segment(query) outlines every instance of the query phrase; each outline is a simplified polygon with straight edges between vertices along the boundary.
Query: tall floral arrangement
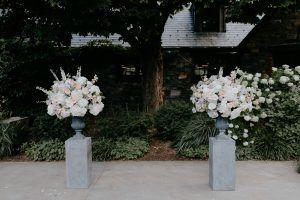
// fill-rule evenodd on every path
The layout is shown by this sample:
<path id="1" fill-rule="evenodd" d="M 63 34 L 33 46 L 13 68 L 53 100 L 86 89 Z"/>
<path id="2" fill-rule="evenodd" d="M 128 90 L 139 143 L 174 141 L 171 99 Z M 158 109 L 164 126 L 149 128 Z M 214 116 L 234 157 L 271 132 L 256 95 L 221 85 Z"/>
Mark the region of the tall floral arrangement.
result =
<path id="1" fill-rule="evenodd" d="M 194 91 L 192 95 L 191 100 L 194 105 L 193 112 L 206 112 L 212 118 L 216 118 L 220 116 L 225 118 L 234 119 L 238 117 L 243 116 L 252 111 L 253 107 L 253 101 L 255 97 L 256 89 L 253 87 L 247 87 L 242 84 L 242 79 L 237 77 L 238 72 L 236 71 L 231 72 L 230 76 L 223 76 L 223 70 L 221 67 L 219 75 L 214 75 L 209 78 L 205 78 L 196 85 L 192 86 L 191 90 Z"/>
<path id="2" fill-rule="evenodd" d="M 78 68 L 77 73 L 74 77 L 70 75 L 65 73 L 63 69 L 60 69 L 61 75 L 61 81 L 57 76 L 51 69 L 51 71 L 55 79 L 52 86 L 49 90 L 39 87 L 36 88 L 42 91 L 47 95 L 47 99 L 45 102 L 47 105 L 47 113 L 52 116 L 56 116 L 60 119 L 65 118 L 71 116 L 76 116 L 81 117 L 85 116 L 88 111 L 93 115 L 96 116 L 103 110 L 104 106 L 102 101 L 103 97 L 99 87 L 94 84 L 98 81 L 98 77 L 95 75 L 93 79 L 90 81 L 85 77 L 81 75 L 81 68 Z"/>

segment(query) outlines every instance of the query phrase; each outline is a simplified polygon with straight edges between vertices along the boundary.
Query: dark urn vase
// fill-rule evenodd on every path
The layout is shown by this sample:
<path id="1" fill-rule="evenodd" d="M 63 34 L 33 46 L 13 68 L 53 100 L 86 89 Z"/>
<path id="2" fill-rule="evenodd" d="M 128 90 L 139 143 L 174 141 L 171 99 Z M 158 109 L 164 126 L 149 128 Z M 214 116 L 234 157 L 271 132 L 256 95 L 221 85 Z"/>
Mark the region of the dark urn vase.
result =
<path id="1" fill-rule="evenodd" d="M 82 139 L 86 137 L 83 134 L 83 129 L 85 128 L 84 117 L 81 117 L 73 116 L 72 119 L 71 127 L 75 130 L 75 135 L 72 137 L 75 139 Z"/>
<path id="2" fill-rule="evenodd" d="M 229 137 L 225 134 L 226 130 L 227 129 L 229 125 L 228 124 L 228 119 L 226 118 L 224 118 L 220 116 L 216 118 L 216 122 L 215 126 L 218 130 L 219 128 L 219 133 L 216 137 L 216 139 L 228 139 Z"/>

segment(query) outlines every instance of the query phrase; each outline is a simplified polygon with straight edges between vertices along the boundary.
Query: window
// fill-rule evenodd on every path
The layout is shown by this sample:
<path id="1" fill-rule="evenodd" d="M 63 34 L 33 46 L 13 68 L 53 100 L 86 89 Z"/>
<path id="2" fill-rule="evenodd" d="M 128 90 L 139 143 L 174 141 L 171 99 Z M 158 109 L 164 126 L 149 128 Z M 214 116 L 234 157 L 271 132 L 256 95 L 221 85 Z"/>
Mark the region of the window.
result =
<path id="1" fill-rule="evenodd" d="M 200 79 L 203 79 L 204 76 L 207 76 L 208 72 L 209 63 L 205 64 L 196 64 L 194 70 L 194 74 L 196 77 L 200 77 Z"/>
<path id="2" fill-rule="evenodd" d="M 220 6 L 211 8 L 198 8 L 194 6 L 192 8 L 194 24 L 194 30 L 198 32 L 225 32 L 226 25 L 225 22 L 225 11 L 224 7 Z"/>
<path id="3" fill-rule="evenodd" d="M 122 80 L 126 82 L 132 82 L 139 81 L 141 78 L 142 73 L 140 69 L 139 69 L 133 64 L 122 64 L 121 67 Z"/>

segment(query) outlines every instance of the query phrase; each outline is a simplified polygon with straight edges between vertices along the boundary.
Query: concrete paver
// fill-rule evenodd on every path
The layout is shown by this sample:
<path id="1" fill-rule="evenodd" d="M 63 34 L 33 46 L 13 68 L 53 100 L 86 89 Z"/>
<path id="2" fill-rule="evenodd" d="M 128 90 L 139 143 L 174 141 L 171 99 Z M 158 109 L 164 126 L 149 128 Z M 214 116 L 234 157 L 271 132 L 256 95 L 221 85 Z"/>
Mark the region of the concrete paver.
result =
<path id="1" fill-rule="evenodd" d="M 295 172 L 296 163 L 291 161 L 287 162 L 243 161 L 237 162 L 237 172 L 236 191 L 230 191 L 219 192 L 211 190 L 208 184 L 208 161 L 115 161 L 113 162 L 93 162 L 93 182 L 89 189 L 67 189 L 65 185 L 65 162 L 0 162 L 0 200 L 197 200 L 263 200 L 281 200 L 285 199 L 294 200 L 300 200 L 300 175 Z"/>

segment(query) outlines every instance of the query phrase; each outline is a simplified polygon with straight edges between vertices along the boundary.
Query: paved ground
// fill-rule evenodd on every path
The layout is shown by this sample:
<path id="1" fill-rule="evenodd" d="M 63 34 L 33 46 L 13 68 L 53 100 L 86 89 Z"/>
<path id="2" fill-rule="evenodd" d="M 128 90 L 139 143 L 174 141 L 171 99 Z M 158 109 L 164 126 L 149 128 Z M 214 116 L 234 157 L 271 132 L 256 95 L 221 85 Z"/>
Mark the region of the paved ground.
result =
<path id="1" fill-rule="evenodd" d="M 93 163 L 94 180 L 89 189 L 76 189 L 71 190 L 65 188 L 65 162 L 0 162 L 0 200 L 207 200 L 286 200 L 300 200 L 300 175 L 295 172 L 295 162 L 273 162 L 247 161 L 237 162 L 237 182 L 236 191 L 218 192 L 212 192 L 208 185 L 208 162 L 202 161 L 133 161 L 123 162 L 115 162 Z"/>

